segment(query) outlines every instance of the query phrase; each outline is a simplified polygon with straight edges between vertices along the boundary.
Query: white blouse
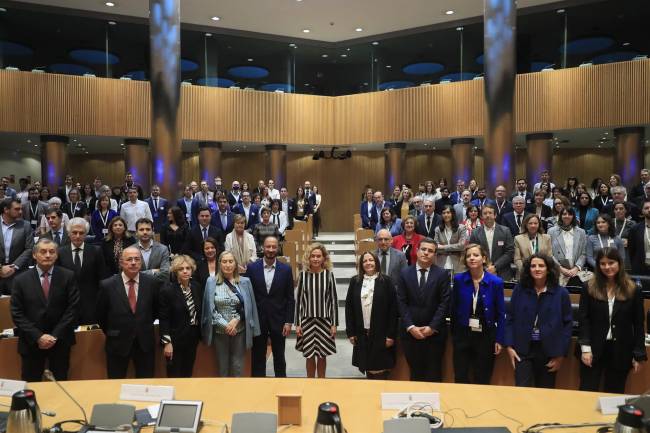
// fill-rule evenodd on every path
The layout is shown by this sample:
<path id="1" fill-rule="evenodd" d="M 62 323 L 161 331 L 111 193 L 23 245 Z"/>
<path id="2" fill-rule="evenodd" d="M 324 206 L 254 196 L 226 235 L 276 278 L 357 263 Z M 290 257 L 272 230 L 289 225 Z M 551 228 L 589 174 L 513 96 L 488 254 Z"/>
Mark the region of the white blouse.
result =
<path id="1" fill-rule="evenodd" d="M 378 275 L 379 274 L 375 274 L 371 276 L 364 275 L 362 285 L 360 297 L 361 297 L 362 316 L 363 316 L 364 329 L 370 329 L 370 325 L 375 282 Z"/>

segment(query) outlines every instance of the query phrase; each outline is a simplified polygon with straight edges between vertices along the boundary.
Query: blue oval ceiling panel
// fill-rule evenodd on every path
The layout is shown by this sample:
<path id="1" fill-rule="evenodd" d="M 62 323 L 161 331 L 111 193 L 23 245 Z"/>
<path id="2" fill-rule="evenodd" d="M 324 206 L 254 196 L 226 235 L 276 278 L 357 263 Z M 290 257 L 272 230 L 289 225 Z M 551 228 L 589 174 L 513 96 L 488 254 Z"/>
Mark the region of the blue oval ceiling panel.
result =
<path id="1" fill-rule="evenodd" d="M 128 77 L 129 77 L 133 80 L 138 80 L 142 81 L 146 80 L 146 75 L 144 70 L 137 70 L 135 71 L 131 71 L 124 75 Z"/>
<path id="2" fill-rule="evenodd" d="M 429 62 L 420 62 L 407 65 L 402 68 L 402 71 L 407 74 L 414 75 L 425 75 L 434 74 L 440 72 L 444 69 L 443 65 L 439 63 Z"/>
<path id="3" fill-rule="evenodd" d="M 234 81 L 229 79 L 223 78 L 211 77 L 206 78 L 200 78 L 197 80 L 197 84 L 206 86 L 211 87 L 215 87 L 228 88 L 236 84 Z"/>
<path id="4" fill-rule="evenodd" d="M 257 66 L 239 66 L 235 67 L 228 68 L 228 73 L 234 77 L 250 79 L 256 79 L 263 78 L 269 75 L 269 71 L 265 68 Z"/>
<path id="5" fill-rule="evenodd" d="M 7 56 L 19 56 L 21 57 L 30 56 L 34 53 L 32 49 L 24 45 L 17 43 L 6 41 L 0 41 L 0 54 Z"/>
<path id="6" fill-rule="evenodd" d="M 198 63 L 195 62 L 187 59 L 181 59 L 181 71 L 184 72 L 191 72 L 197 70 L 199 67 Z"/>
<path id="7" fill-rule="evenodd" d="M 607 37 L 590 37 L 573 40 L 567 43 L 566 50 L 567 54 L 584 54 L 596 52 L 610 47 L 615 43 L 614 39 Z M 560 46 L 559 50 L 562 54 L 564 51 L 564 46 Z"/>
<path id="8" fill-rule="evenodd" d="M 293 90 L 293 86 L 289 84 L 283 83 L 271 83 L 269 84 L 261 85 L 260 90 L 274 92 L 272 91 L 281 90 L 287 93 L 291 93 Z"/>
<path id="9" fill-rule="evenodd" d="M 401 89 L 410 87 L 414 87 L 414 83 L 410 81 L 404 81 L 406 80 L 398 81 L 392 81 L 380 83 L 378 87 L 380 91 L 381 90 L 396 89 Z"/>
<path id="10" fill-rule="evenodd" d="M 105 51 L 90 49 L 77 49 L 75 50 L 71 50 L 69 54 L 72 59 L 79 62 L 90 64 L 102 64 L 102 65 L 107 63 L 113 65 L 119 63 L 119 58 L 115 55 L 111 53 L 106 53 Z"/>
<path id="11" fill-rule="evenodd" d="M 553 65 L 553 64 L 549 62 L 545 62 L 539 61 L 537 62 L 532 62 L 531 65 L 531 72 L 539 72 L 548 67 L 554 66 Z"/>
<path id="12" fill-rule="evenodd" d="M 482 54 L 475 58 L 475 62 L 478 64 L 483 65 L 484 63 L 484 55 Z"/>
<path id="13" fill-rule="evenodd" d="M 590 61 L 595 64 L 611 63 L 618 62 L 627 61 L 631 60 L 639 54 L 637 52 L 619 51 L 620 52 L 615 52 L 603 54 L 595 57 Z"/>
<path id="14" fill-rule="evenodd" d="M 48 69 L 50 72 L 62 74 L 75 75 L 92 74 L 95 72 L 90 68 L 85 66 L 73 64 L 68 64 L 60 63 L 58 64 L 53 64 L 48 67 Z"/>
<path id="15" fill-rule="evenodd" d="M 471 80 L 477 76 L 478 74 L 470 72 L 465 72 L 461 73 L 452 73 L 445 75 L 440 78 L 441 81 L 450 81 L 454 82 L 467 80 Z"/>

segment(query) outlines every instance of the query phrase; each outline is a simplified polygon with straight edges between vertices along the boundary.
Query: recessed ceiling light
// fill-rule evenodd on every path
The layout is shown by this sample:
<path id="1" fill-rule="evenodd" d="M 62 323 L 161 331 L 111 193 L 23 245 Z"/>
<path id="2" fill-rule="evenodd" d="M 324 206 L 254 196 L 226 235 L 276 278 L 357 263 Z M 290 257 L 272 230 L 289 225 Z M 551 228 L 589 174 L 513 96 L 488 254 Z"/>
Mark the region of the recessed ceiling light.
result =
<path id="1" fill-rule="evenodd" d="M 109 7 L 114 7 L 115 5 L 115 3 L 113 2 L 105 2 L 105 5 Z"/>
<path id="2" fill-rule="evenodd" d="M 448 15 L 452 15 L 456 12 L 453 10 L 448 10 L 444 12 L 446 13 L 444 14 Z"/>
<path id="3" fill-rule="evenodd" d="M 632 44 L 629 42 L 625 42 L 621 45 L 624 46 L 628 46 Z"/>
<path id="4" fill-rule="evenodd" d="M 327 58 L 328 56 L 328 54 L 322 54 L 323 59 L 324 58 Z"/>
<path id="5" fill-rule="evenodd" d="M 368 86 L 368 82 L 364 82 L 363 84 L 364 86 Z"/>
<path id="6" fill-rule="evenodd" d="M 27 141 L 26 139 L 27 143 L 31 143 L 32 142 L 31 139 L 27 139 Z"/>
<path id="7" fill-rule="evenodd" d="M 218 16 L 212 16 L 211 19 L 213 21 L 219 21 L 220 19 L 220 17 Z"/>
<path id="8" fill-rule="evenodd" d="M 458 27 L 456 27 L 456 31 L 463 31 L 464 29 L 464 27 L 460 26 Z"/>
<path id="9" fill-rule="evenodd" d="M 0 8 L 0 12 L 5 12 L 8 10 L 5 8 Z"/>
<path id="10" fill-rule="evenodd" d="M 309 87 L 310 85 L 310 83 L 305 83 L 304 86 Z"/>
<path id="11" fill-rule="evenodd" d="M 363 30 L 364 29 L 359 27 L 354 30 L 357 32 L 362 32 Z"/>
<path id="12" fill-rule="evenodd" d="M 428 143 L 424 143 L 424 146 L 428 146 Z"/>
<path id="13" fill-rule="evenodd" d="M 117 23 L 114 21 L 108 21 L 108 24 L 112 26 L 115 26 Z"/>
<path id="14" fill-rule="evenodd" d="M 303 29 L 302 32 L 305 33 L 310 33 L 310 29 Z"/>
<path id="15" fill-rule="evenodd" d="M 343 58 L 347 58 L 348 57 L 347 54 L 341 54 L 340 56 Z"/>
<path id="16" fill-rule="evenodd" d="M 374 41 L 373 40 L 372 45 L 376 46 L 380 44 L 379 43 L 378 41 Z"/>
<path id="17" fill-rule="evenodd" d="M 212 33 L 205 33 L 205 36 L 208 37 L 212 37 Z"/>
<path id="18" fill-rule="evenodd" d="M 247 61 L 249 62 L 253 62 L 254 59 L 252 58 L 248 58 Z"/>
<path id="19" fill-rule="evenodd" d="M 558 9 L 556 12 L 556 13 L 561 14 L 565 13 L 565 9 Z"/>
<path id="20" fill-rule="evenodd" d="M 296 48 L 297 48 L 297 45 L 295 43 L 291 43 L 290 42 L 289 47 Z"/>
<path id="21" fill-rule="evenodd" d="M 34 144 L 34 147 L 38 147 L 38 144 Z"/>
<path id="22" fill-rule="evenodd" d="M 237 148 L 236 151 L 237 152 L 239 152 L 241 150 Z"/>
<path id="23" fill-rule="evenodd" d="M 389 69 L 393 67 L 390 65 L 386 65 L 386 69 L 387 68 Z"/>
<path id="24" fill-rule="evenodd" d="M 604 135 L 608 135 L 608 132 L 604 132 Z"/>
<path id="25" fill-rule="evenodd" d="M 432 149 L 435 150 L 437 149 L 436 146 L 433 146 Z"/>
<path id="26" fill-rule="evenodd" d="M 349 51 L 347 52 L 351 51 L 351 48 L 347 48 L 346 51 Z"/>

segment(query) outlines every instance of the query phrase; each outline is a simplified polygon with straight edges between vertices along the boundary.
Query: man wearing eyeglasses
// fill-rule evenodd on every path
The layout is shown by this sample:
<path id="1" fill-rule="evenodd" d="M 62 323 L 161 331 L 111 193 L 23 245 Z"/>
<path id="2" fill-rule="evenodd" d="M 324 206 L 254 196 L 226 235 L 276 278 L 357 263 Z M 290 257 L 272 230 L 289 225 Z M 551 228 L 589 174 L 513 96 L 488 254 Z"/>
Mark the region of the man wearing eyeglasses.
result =
<path id="1" fill-rule="evenodd" d="M 381 273 L 388 275 L 390 277 L 394 284 L 396 284 L 401 270 L 408 266 L 405 254 L 401 251 L 391 247 L 392 241 L 392 236 L 388 229 L 380 229 L 375 236 L 375 242 L 377 246 L 375 253 L 380 261 L 380 265 Z"/>

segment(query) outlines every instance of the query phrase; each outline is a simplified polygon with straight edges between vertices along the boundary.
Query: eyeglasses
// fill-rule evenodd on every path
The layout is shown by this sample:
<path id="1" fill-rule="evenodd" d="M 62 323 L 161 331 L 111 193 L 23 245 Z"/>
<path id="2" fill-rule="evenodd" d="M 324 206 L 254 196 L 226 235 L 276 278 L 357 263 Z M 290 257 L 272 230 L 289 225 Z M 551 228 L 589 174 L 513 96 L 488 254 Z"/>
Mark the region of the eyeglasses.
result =
<path id="1" fill-rule="evenodd" d="M 377 241 L 384 242 L 389 242 L 393 239 L 389 238 L 377 238 Z"/>

